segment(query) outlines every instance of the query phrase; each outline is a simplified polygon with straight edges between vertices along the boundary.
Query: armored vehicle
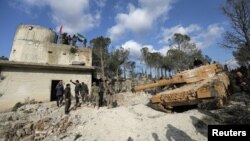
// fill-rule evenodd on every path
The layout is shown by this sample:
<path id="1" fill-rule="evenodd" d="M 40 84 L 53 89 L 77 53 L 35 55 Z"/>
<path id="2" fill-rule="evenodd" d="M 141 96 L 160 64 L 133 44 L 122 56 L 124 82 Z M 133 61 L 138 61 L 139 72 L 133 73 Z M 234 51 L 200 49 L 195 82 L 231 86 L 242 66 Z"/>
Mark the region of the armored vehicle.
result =
<path id="1" fill-rule="evenodd" d="M 186 70 L 178 73 L 170 78 L 171 79 L 166 79 L 160 80 L 154 83 L 145 84 L 136 86 L 135 89 L 136 92 L 141 91 L 152 88 L 161 87 L 172 85 L 172 88 L 161 92 L 155 95 L 153 95 L 150 101 L 150 104 L 154 109 L 166 112 L 171 112 L 172 109 L 179 106 L 193 105 L 197 105 L 200 107 L 204 107 L 208 103 L 212 102 L 217 106 L 221 106 L 225 103 L 228 94 L 227 89 L 229 85 L 229 80 L 227 74 L 223 70 L 222 66 L 218 64 L 213 64 L 209 65 L 204 65 L 190 70 Z"/>

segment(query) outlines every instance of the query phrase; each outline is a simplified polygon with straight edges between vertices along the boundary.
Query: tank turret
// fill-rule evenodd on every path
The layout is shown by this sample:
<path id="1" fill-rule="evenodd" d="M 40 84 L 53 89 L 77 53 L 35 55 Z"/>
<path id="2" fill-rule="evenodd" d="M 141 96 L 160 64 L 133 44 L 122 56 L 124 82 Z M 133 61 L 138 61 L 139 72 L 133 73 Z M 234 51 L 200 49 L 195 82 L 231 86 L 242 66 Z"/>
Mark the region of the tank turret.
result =
<path id="1" fill-rule="evenodd" d="M 159 80 L 158 82 L 135 86 L 135 91 L 141 91 L 147 89 L 163 86 L 181 84 L 181 87 L 169 90 L 166 90 L 153 96 L 150 101 L 151 105 L 154 109 L 162 111 L 167 112 L 171 111 L 174 107 L 189 105 L 203 105 L 208 102 L 216 101 L 216 105 L 220 106 L 224 104 L 225 100 L 227 97 L 227 89 L 229 85 L 229 81 L 228 77 L 225 72 L 224 73 L 221 65 L 215 64 L 206 65 L 196 68 L 178 73 L 170 79 L 166 80 Z"/>

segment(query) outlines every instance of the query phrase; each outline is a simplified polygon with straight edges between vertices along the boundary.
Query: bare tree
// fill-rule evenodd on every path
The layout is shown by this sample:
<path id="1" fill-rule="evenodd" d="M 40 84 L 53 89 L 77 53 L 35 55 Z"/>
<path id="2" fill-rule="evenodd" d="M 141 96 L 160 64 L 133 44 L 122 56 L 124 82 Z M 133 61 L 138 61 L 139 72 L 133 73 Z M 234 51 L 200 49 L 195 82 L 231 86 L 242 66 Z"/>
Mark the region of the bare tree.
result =
<path id="1" fill-rule="evenodd" d="M 231 24 L 232 28 L 232 30 L 231 31 L 227 31 L 225 35 L 225 40 L 226 42 L 222 45 L 225 47 L 230 48 L 234 48 L 238 49 L 242 47 L 242 45 L 250 45 L 250 36 L 249 38 L 250 30 L 250 1 L 248 0 L 227 0 L 227 2 L 222 8 L 223 12 L 228 18 Z"/>
<path id="2" fill-rule="evenodd" d="M 236 49 L 233 54 L 238 62 L 241 64 L 249 64 L 250 60 L 249 54 L 250 52 L 250 1 L 248 0 L 227 0 L 226 4 L 222 7 L 223 12 L 228 18 L 231 24 L 232 29 L 231 30 L 226 32 L 224 36 L 225 41 L 222 45 L 223 47 Z"/>

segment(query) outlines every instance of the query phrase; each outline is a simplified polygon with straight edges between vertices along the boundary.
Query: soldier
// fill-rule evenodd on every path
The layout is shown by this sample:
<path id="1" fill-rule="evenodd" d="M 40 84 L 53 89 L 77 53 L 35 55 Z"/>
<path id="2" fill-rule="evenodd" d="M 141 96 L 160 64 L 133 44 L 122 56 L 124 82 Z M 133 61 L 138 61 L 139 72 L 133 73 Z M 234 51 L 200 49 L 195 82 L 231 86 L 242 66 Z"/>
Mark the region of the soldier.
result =
<path id="1" fill-rule="evenodd" d="M 193 64 L 194 67 L 198 67 L 204 64 L 203 63 L 203 62 L 197 58 L 195 56 Z"/>
<path id="2" fill-rule="evenodd" d="M 86 47 L 87 45 L 87 40 L 88 39 L 84 38 L 83 43 L 83 47 Z"/>
<path id="3" fill-rule="evenodd" d="M 64 81 L 60 80 L 56 87 L 56 92 L 57 102 L 57 106 L 60 107 L 62 103 L 63 99 L 63 93 L 64 89 L 63 82 Z"/>
<path id="4" fill-rule="evenodd" d="M 70 84 L 67 84 L 65 89 L 64 92 L 65 106 L 65 114 L 69 114 L 69 109 L 71 105 L 71 93 Z"/>
<path id="5" fill-rule="evenodd" d="M 72 40 L 72 46 L 75 46 L 78 38 L 77 37 L 76 35 L 73 35 Z"/>
<path id="6" fill-rule="evenodd" d="M 99 85 L 99 106 L 103 106 L 103 98 L 105 90 L 105 88 L 103 80 L 101 78 Z"/>
<path id="7" fill-rule="evenodd" d="M 89 91 L 87 84 L 86 85 L 83 81 L 82 83 L 82 87 L 81 92 L 82 102 L 85 103 L 87 102 L 87 98 Z"/>
<path id="8" fill-rule="evenodd" d="M 75 85 L 75 96 L 76 102 L 75 106 L 78 107 L 76 106 L 80 106 L 79 103 L 79 96 L 81 88 L 82 87 L 80 83 L 79 84 L 79 80 L 76 80 L 76 82 L 74 82 L 71 80 L 69 81 Z"/>
<path id="9" fill-rule="evenodd" d="M 63 44 L 67 44 L 68 40 L 67 37 L 67 33 L 63 33 L 62 36 L 62 42 Z"/>
<path id="10" fill-rule="evenodd" d="M 100 87 L 96 86 L 96 82 L 93 82 L 92 84 L 91 93 L 91 97 L 93 97 L 94 103 L 94 109 L 97 105 L 97 109 L 99 109 L 99 88 Z"/>
<path id="11" fill-rule="evenodd" d="M 63 34 L 60 34 L 59 37 L 59 43 L 62 44 L 63 44 Z"/>
<path id="12" fill-rule="evenodd" d="M 241 91 L 244 92 L 248 92 L 248 87 L 246 81 L 243 76 L 243 74 L 239 71 L 237 71 L 236 74 L 236 79 L 235 77 L 236 81 L 236 85 L 238 85 L 239 86 Z"/>
<path id="13" fill-rule="evenodd" d="M 67 45 L 71 45 L 71 43 L 72 39 L 70 35 L 69 34 L 67 38 L 68 42 L 67 40 Z"/>
<path id="14" fill-rule="evenodd" d="M 224 69 L 227 73 L 229 70 L 227 64 L 224 65 Z"/>
<path id="15" fill-rule="evenodd" d="M 111 80 L 110 83 L 108 80 L 107 82 L 107 94 L 106 92 L 107 96 L 106 94 L 107 98 L 107 103 L 108 109 L 113 107 L 113 99 L 114 91 Z"/>

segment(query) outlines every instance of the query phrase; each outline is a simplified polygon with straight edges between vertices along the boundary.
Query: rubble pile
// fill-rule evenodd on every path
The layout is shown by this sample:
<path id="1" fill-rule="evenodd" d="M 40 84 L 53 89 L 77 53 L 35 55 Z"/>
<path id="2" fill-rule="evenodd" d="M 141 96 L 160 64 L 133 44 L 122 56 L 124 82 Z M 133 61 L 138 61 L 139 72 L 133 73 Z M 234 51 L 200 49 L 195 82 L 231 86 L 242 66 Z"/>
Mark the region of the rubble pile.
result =
<path id="1" fill-rule="evenodd" d="M 122 93 L 114 95 L 114 100 L 117 104 L 119 106 L 128 106 L 140 104 L 144 104 L 146 105 L 149 101 L 152 96 L 149 94 L 142 93 L 138 93 L 134 94 L 129 92 L 124 92 L 126 93 Z"/>
<path id="2" fill-rule="evenodd" d="M 217 110 L 207 111 L 211 117 L 219 123 L 222 124 L 241 124 L 239 125 L 249 124 L 250 122 L 250 106 L 249 101 L 250 103 L 250 96 L 247 94 L 241 93 L 237 93 L 230 96 L 230 100 L 227 105 Z"/>
<path id="3" fill-rule="evenodd" d="M 85 140 L 107 141 L 118 140 L 134 140 L 143 141 L 147 140 L 152 141 L 156 138 L 160 140 L 182 140 L 189 139 L 203 141 L 207 140 L 205 135 L 200 132 L 200 129 L 196 128 L 194 124 L 195 124 L 204 116 L 197 110 L 192 110 L 181 113 L 169 114 L 164 113 L 156 111 L 149 107 L 143 104 L 139 104 L 131 106 L 119 106 L 110 110 L 105 107 L 101 107 L 99 110 L 85 107 L 71 112 L 70 115 L 72 117 L 72 126 L 70 126 L 66 132 L 59 135 L 54 134 L 44 139 L 47 141 L 51 141 L 62 140 L 67 141 L 72 140 L 76 140 L 80 141 Z M 169 133 L 169 136 L 165 135 Z"/>
<path id="4" fill-rule="evenodd" d="M 7 140 L 39 140 L 44 139 L 48 136 L 54 134 L 60 134 L 66 132 L 67 128 L 72 124 L 71 120 L 69 116 L 65 116 L 62 108 L 58 109 L 55 105 L 55 103 L 41 103 L 39 104 L 33 104 L 21 106 L 21 107 L 17 109 L 17 111 L 0 114 L 0 136 L 4 138 Z"/>
<path id="5" fill-rule="evenodd" d="M 200 141 L 207 140 L 206 134 L 206 130 L 203 129 L 207 127 L 201 120 L 205 115 L 198 110 L 194 109 L 180 113 L 167 114 L 162 112 L 156 111 L 146 105 L 147 104 L 151 96 L 144 93 L 137 94 L 127 93 L 123 93 L 114 95 L 114 99 L 118 105 L 115 108 L 109 109 L 105 106 L 98 109 L 92 107 L 88 107 L 83 105 L 75 110 L 71 110 L 69 115 L 64 115 L 64 107 L 57 107 L 56 102 L 42 103 L 23 105 L 14 112 L 14 111 L 4 113 L 0 113 L 0 140 L 42 140 L 49 141 L 66 140 L 64 141 L 73 140 L 79 140 L 77 141 L 86 140 L 106 141 L 119 140 L 136 140 L 140 141 L 149 140 L 198 140 Z M 72 101 L 72 105 L 74 105 L 75 101 Z"/>

